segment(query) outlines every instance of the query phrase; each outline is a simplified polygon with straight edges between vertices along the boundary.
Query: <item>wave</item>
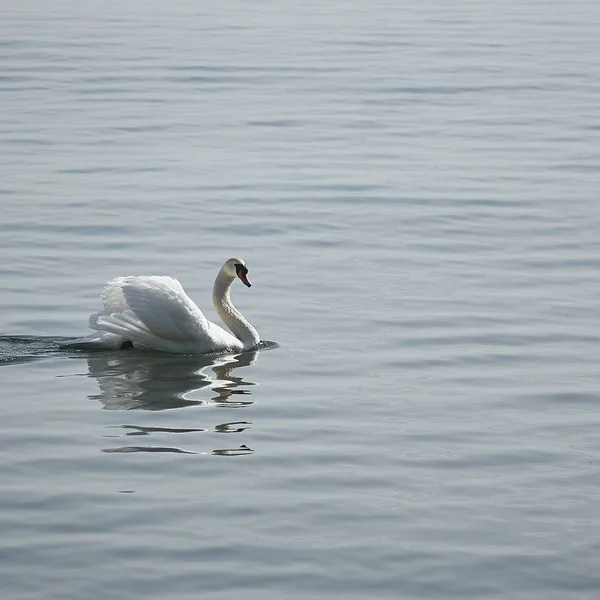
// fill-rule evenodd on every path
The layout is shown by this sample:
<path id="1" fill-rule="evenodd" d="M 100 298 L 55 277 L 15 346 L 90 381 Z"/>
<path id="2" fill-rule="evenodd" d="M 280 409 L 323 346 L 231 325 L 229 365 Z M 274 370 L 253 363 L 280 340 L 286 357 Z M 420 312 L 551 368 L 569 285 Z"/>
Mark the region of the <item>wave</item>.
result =
<path id="1" fill-rule="evenodd" d="M 52 336 L 6 335 L 0 337 L 0 366 L 18 364 L 38 360 L 56 355 L 88 355 L 101 353 L 116 352 L 111 350 L 94 350 L 62 347 L 77 337 Z M 253 351 L 257 351 L 278 348 L 278 343 L 267 341 L 261 341 Z M 129 348 L 117 352 L 134 352 L 139 355 L 143 352 Z M 143 354 L 149 356 L 160 353 L 144 350 Z M 213 356 L 223 355 L 221 353 Z"/>

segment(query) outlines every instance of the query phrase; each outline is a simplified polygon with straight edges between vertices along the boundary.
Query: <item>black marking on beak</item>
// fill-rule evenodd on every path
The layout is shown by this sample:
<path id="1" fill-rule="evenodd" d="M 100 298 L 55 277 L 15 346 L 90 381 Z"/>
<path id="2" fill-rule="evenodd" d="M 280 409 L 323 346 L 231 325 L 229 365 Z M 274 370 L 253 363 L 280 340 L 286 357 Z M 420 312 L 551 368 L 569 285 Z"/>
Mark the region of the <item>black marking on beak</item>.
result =
<path id="1" fill-rule="evenodd" d="M 235 263 L 236 273 L 239 277 L 240 273 L 243 275 L 247 275 L 248 274 L 248 270 L 247 267 L 239 263 Z"/>

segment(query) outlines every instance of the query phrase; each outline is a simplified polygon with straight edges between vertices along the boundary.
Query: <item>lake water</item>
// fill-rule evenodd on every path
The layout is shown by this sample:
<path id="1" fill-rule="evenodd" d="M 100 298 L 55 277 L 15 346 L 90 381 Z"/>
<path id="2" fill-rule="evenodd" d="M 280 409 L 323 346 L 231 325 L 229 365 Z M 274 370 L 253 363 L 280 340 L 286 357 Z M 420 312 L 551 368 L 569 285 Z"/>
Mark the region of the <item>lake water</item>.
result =
<path id="1" fill-rule="evenodd" d="M 600 545 L 600 281 L 600 118 L 600 7 L 596 1 L 418 2 L 126 2 L 78 3 L 62 1 L 7 4 L 0 25 L 0 276 L 0 408 L 0 589 L 3 600 L 160 599 L 256 600 L 423 599 L 596 599 Z M 253 287 L 233 286 L 233 300 L 275 349 L 218 359 L 126 351 L 90 354 L 58 350 L 59 338 L 85 334 L 104 282 L 117 275 L 166 273 L 176 276 L 212 320 L 211 283 L 224 260 L 237 254 L 247 260 Z"/>

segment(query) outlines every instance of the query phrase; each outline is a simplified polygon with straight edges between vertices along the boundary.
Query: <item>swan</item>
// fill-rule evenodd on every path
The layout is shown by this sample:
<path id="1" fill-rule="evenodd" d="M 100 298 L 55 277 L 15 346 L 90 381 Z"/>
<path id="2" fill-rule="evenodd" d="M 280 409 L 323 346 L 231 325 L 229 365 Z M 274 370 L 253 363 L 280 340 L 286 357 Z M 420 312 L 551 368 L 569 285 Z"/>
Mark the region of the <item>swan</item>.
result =
<path id="1" fill-rule="evenodd" d="M 230 297 L 230 289 L 234 279 L 239 278 L 245 286 L 251 287 L 245 261 L 239 258 L 231 258 L 224 263 L 215 280 L 213 288 L 213 303 L 218 315 L 232 333 L 207 319 L 199 308 L 186 293 L 178 280 L 169 276 L 134 276 L 118 277 L 107 282 L 101 294 L 103 310 L 90 316 L 88 325 L 97 332 L 85 337 L 70 340 L 64 345 L 80 347 L 117 349 L 131 346 L 141 349 L 150 349 L 175 353 L 203 353 L 221 351 L 246 351 L 256 346 L 260 340 L 258 332 L 232 303 Z"/>

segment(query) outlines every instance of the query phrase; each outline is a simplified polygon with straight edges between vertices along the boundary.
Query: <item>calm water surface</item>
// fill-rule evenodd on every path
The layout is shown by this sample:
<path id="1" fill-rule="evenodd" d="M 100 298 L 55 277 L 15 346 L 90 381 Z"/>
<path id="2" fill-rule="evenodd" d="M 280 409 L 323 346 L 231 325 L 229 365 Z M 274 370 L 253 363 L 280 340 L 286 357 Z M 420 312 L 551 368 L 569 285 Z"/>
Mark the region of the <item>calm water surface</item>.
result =
<path id="1" fill-rule="evenodd" d="M 600 12 L 597 2 L 365 2 L 137 2 L 9 4 L 4 7 L 0 39 L 0 274 L 0 413 L 0 590 L 4 599 L 248 599 L 432 598 L 593 599 L 598 591 L 600 448 L 599 160 Z M 89 354 L 58 350 L 58 338 L 83 334 L 104 282 L 116 275 L 166 273 L 176 276 L 212 319 L 211 283 L 223 261 L 234 254 L 246 258 L 254 286 L 233 288 L 233 299 L 262 334 L 281 347 L 233 357 L 172 356 L 131 351 Z"/>

